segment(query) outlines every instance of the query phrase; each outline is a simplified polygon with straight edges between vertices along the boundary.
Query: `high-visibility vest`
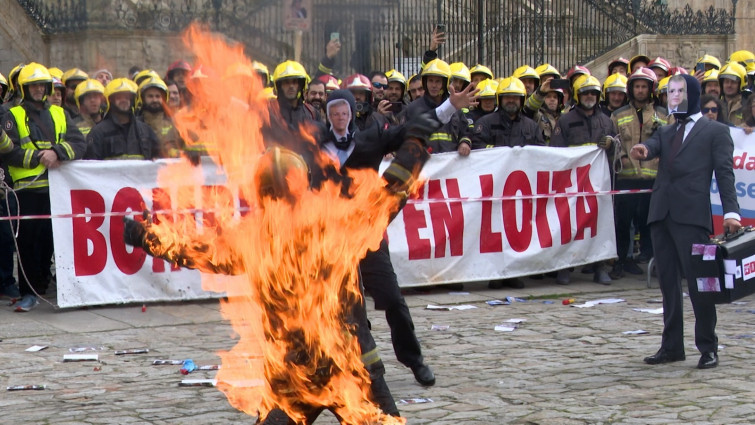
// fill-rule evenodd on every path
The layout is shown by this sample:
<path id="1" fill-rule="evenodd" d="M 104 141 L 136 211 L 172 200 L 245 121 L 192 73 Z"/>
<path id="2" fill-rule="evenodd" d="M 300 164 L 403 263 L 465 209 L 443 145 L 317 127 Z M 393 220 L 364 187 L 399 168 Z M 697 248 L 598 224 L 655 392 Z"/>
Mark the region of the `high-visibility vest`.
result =
<path id="1" fill-rule="evenodd" d="M 50 105 L 49 110 L 54 123 L 56 140 L 54 142 L 46 141 L 32 141 L 30 137 L 30 132 L 28 124 L 28 117 L 24 108 L 20 105 L 11 108 L 10 111 L 14 117 L 17 129 L 20 139 L 20 146 L 24 151 L 23 167 L 9 166 L 9 172 L 14 182 L 14 186 L 19 182 L 45 173 L 46 167 L 41 164 L 31 169 L 31 162 L 33 158 L 38 150 L 51 149 L 54 143 L 59 145 L 67 129 L 66 126 L 66 117 L 63 109 L 55 105 Z M 27 188 L 35 188 L 48 186 L 48 179 L 38 179 L 32 183 L 22 187 Z M 70 158 L 74 158 L 74 153 L 71 147 L 67 143 L 61 144 L 67 152 Z"/>

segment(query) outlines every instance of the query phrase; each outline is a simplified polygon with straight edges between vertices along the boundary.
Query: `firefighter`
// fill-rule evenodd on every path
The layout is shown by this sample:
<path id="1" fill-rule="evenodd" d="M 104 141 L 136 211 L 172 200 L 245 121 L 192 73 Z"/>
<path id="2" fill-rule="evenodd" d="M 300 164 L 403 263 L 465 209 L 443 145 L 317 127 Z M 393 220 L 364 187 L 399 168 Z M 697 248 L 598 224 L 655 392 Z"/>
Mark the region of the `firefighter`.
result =
<path id="1" fill-rule="evenodd" d="M 620 57 L 610 62 L 607 68 L 608 72 L 608 76 L 618 73 L 626 77 L 627 73 L 627 69 L 630 61 L 622 57 Z"/>
<path id="2" fill-rule="evenodd" d="M 345 79 L 343 83 L 344 88 L 349 90 L 353 94 L 356 101 L 355 118 L 355 122 L 360 131 L 374 126 L 384 129 L 389 125 L 387 119 L 383 114 L 377 113 L 373 108 L 373 85 L 367 76 L 360 74 L 353 74 Z"/>
<path id="3" fill-rule="evenodd" d="M 79 83 L 80 83 L 90 78 L 85 72 L 78 68 L 71 68 L 64 73 L 61 79 L 62 83 L 65 85 L 66 91 L 66 98 L 63 107 L 72 119 L 78 118 L 79 113 L 75 98 L 75 90 Z"/>
<path id="4" fill-rule="evenodd" d="M 630 76 L 627 82 L 627 90 L 629 98 L 629 104 L 617 110 L 612 114 L 611 119 L 620 139 L 620 144 L 617 148 L 617 158 L 614 164 L 614 170 L 616 174 L 615 189 L 620 190 L 643 189 L 652 189 L 658 169 L 658 160 L 642 161 L 630 159 L 629 154 L 633 146 L 644 142 L 660 127 L 668 123 L 668 113 L 666 108 L 654 104 L 652 97 L 656 84 L 656 74 L 646 68 L 641 68 Z M 650 200 L 650 192 L 615 196 L 614 200 L 615 216 L 615 226 L 618 258 L 609 274 L 612 279 L 620 279 L 626 271 L 631 274 L 640 275 L 643 271 L 636 263 L 648 262 L 653 256 L 653 250 L 650 238 L 650 230 L 646 223 Z M 636 262 L 632 257 L 632 252 L 628 252 L 630 243 L 634 238 L 631 233 L 632 223 L 640 235 L 640 253 Z"/>
<path id="5" fill-rule="evenodd" d="M 529 97 L 540 85 L 540 76 L 537 71 L 528 65 L 523 65 L 515 70 L 512 75 L 513 77 L 517 78 L 524 84 L 526 91 L 526 96 Z"/>
<path id="6" fill-rule="evenodd" d="M 647 67 L 651 69 L 656 75 L 658 81 L 665 77 L 670 75 L 671 65 L 665 58 L 657 57 L 648 63 Z"/>
<path id="7" fill-rule="evenodd" d="M 711 94 L 715 96 L 720 98 L 721 93 L 721 89 L 718 77 L 719 77 L 719 71 L 716 69 L 711 69 L 704 72 L 701 84 L 702 94 Z"/>
<path id="8" fill-rule="evenodd" d="M 610 75 L 603 83 L 603 101 L 600 102 L 601 109 L 609 118 L 613 112 L 627 104 L 628 100 L 627 91 L 627 78 L 623 75 L 619 73 Z"/>
<path id="9" fill-rule="evenodd" d="M 160 143 L 155 133 L 147 124 L 137 119 L 134 113 L 138 87 L 134 81 L 124 78 L 118 78 L 110 82 L 105 88 L 104 95 L 107 103 L 107 107 L 103 120 L 93 127 L 87 137 L 87 149 L 86 158 L 91 159 L 108 160 L 141 159 L 149 160 L 160 157 Z"/>
<path id="10" fill-rule="evenodd" d="M 472 84 L 478 85 L 482 81 L 487 79 L 494 80 L 494 75 L 490 68 L 480 64 L 477 64 L 470 69 L 470 75 Z"/>
<path id="11" fill-rule="evenodd" d="M 46 67 L 37 63 L 30 63 L 20 70 L 17 83 L 22 100 L 20 104 L 11 108 L 2 118 L 3 128 L 9 137 L 0 144 L 0 160 L 8 166 L 18 201 L 20 215 L 50 216 L 50 196 L 47 170 L 59 167 L 64 162 L 82 158 L 86 149 L 86 142 L 71 118 L 66 115 L 64 109 L 46 102 L 53 89 L 53 80 Z M 38 305 L 37 295 L 44 295 L 50 282 L 53 247 L 52 223 L 50 219 L 20 220 L 17 234 L 18 252 L 18 270 L 24 270 L 19 276 L 21 299 L 16 305 L 16 312 L 26 312 Z"/>
<path id="12" fill-rule="evenodd" d="M 567 113 L 561 116 L 552 134 L 550 146 L 561 147 L 588 145 L 594 145 L 610 151 L 615 133 L 610 119 L 604 114 L 599 111 L 598 99 L 601 92 L 601 84 L 595 77 L 588 75 L 582 75 L 576 79 L 573 90 L 577 106 Z M 609 285 L 611 280 L 602 263 L 593 263 L 593 282 Z M 558 271 L 556 283 L 561 284 L 568 284 L 570 280 L 570 271 L 567 269 Z"/>
<path id="13" fill-rule="evenodd" d="M 104 94 L 105 90 L 104 86 L 96 79 L 88 79 L 76 86 L 75 97 L 80 114 L 78 119 L 74 120 L 81 133 L 86 137 L 94 126 L 102 120 L 102 106 L 105 102 Z"/>
<path id="14" fill-rule="evenodd" d="M 562 89 L 549 89 L 546 93 L 544 99 L 543 104 L 535 114 L 533 118 L 540 128 L 543 133 L 545 144 L 549 145 L 552 134 L 562 113 L 563 108 L 564 92 Z"/>
<path id="15" fill-rule="evenodd" d="M 634 72 L 641 67 L 647 68 L 651 61 L 649 57 L 645 55 L 637 55 L 630 59 L 627 69 L 627 75 L 631 75 Z"/>
<path id="16" fill-rule="evenodd" d="M 721 68 L 718 78 L 722 92 L 721 98 L 725 103 L 729 112 L 728 121 L 737 126 L 741 126 L 743 122 L 742 106 L 744 101 L 742 91 L 746 86 L 746 69 L 737 62 L 730 62 Z"/>
<path id="17" fill-rule="evenodd" d="M 474 128 L 475 123 L 481 118 L 491 113 L 495 112 L 497 105 L 497 90 L 498 84 L 495 80 L 487 79 L 477 83 L 478 95 L 478 105 L 471 109 L 463 108 L 457 112 L 451 120 L 452 132 L 452 137 L 458 141 L 458 145 L 457 152 L 462 156 L 468 156 L 471 151 L 471 141 L 469 137 Z"/>
<path id="18" fill-rule="evenodd" d="M 299 63 L 294 61 L 289 60 L 281 63 L 275 68 L 272 78 L 277 99 L 271 101 L 272 106 L 271 111 L 273 115 L 273 120 L 282 120 L 282 124 L 292 129 L 298 129 L 301 124 L 305 122 L 319 121 L 319 116 L 317 111 L 311 106 L 304 102 L 304 94 L 310 79 L 303 66 Z"/>
<path id="19" fill-rule="evenodd" d="M 145 123 L 153 130 L 159 141 L 160 151 L 159 156 L 175 158 L 180 156 L 181 150 L 184 144 L 170 117 L 166 112 L 165 107 L 169 99 L 169 94 L 167 85 L 158 77 L 151 77 L 139 83 L 138 92 L 138 102 L 141 106 L 138 115 L 139 119 Z"/>

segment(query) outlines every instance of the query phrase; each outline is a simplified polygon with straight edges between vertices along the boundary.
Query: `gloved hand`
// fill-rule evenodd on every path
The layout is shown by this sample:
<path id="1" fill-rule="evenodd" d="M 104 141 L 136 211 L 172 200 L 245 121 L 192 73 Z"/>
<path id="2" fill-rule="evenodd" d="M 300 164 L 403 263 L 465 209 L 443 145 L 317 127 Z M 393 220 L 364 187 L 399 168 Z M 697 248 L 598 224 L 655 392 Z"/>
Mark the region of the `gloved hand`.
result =
<path id="1" fill-rule="evenodd" d="M 600 148 L 606 150 L 610 149 L 612 145 L 614 140 L 612 136 L 604 136 L 598 141 L 597 146 Z"/>
<path id="2" fill-rule="evenodd" d="M 414 180 L 416 180 L 423 166 L 430 156 L 422 141 L 415 136 L 407 138 L 400 148 L 396 151 L 395 158 L 384 172 L 383 177 L 387 183 L 387 187 L 394 192 L 398 192 L 407 191 Z"/>
<path id="3" fill-rule="evenodd" d="M 434 132 L 441 127 L 442 124 L 437 120 L 431 112 L 426 112 L 414 118 L 406 123 L 405 139 L 416 139 L 426 146 L 429 136 Z"/>
<path id="4" fill-rule="evenodd" d="M 184 151 L 184 154 L 189 161 L 193 166 L 197 166 L 200 164 L 202 155 L 202 151 L 198 150 L 192 150 L 188 149 Z"/>
<path id="5" fill-rule="evenodd" d="M 137 247 L 144 247 L 147 233 L 147 227 L 151 222 L 151 215 L 146 209 L 143 213 L 144 221 L 138 221 L 126 216 L 123 217 L 124 227 L 124 242 L 129 245 Z"/>

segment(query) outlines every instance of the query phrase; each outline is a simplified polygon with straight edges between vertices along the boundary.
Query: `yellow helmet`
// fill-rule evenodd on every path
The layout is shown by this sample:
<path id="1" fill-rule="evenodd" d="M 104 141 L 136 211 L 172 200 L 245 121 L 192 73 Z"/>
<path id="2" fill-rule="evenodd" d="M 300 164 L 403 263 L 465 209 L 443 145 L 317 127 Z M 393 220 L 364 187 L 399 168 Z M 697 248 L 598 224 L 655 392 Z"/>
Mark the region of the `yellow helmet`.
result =
<path id="1" fill-rule="evenodd" d="M 746 67 L 749 63 L 755 63 L 755 55 L 750 51 L 744 50 L 740 50 L 731 54 L 729 58 L 729 62 L 737 62 Z"/>
<path id="2" fill-rule="evenodd" d="M 68 86 L 68 82 L 83 81 L 89 78 L 87 73 L 78 68 L 71 68 L 64 73 L 61 79 L 64 85 Z"/>
<path id="3" fill-rule="evenodd" d="M 714 56 L 706 54 L 705 54 L 697 60 L 698 65 L 699 63 L 708 64 L 712 66 L 717 70 L 721 68 L 721 64 L 719 60 L 719 59 Z"/>
<path id="4" fill-rule="evenodd" d="M 729 62 L 720 69 L 718 78 L 722 88 L 723 88 L 723 84 L 722 79 L 729 79 L 734 80 L 738 79 L 740 84 L 740 90 L 744 89 L 746 85 L 747 81 L 746 76 L 747 75 L 746 70 L 744 66 L 737 62 Z"/>
<path id="5" fill-rule="evenodd" d="M 552 75 L 555 78 L 561 78 L 560 72 L 554 67 L 547 63 L 545 63 L 538 66 L 535 70 L 538 74 L 540 79 L 544 76 Z"/>
<path id="6" fill-rule="evenodd" d="M 1 100 L 8 88 L 8 82 L 4 75 L 3 76 L 0 72 L 0 86 L 2 86 L 3 92 L 2 91 L 2 96 L 0 96 L 0 100 Z"/>
<path id="7" fill-rule="evenodd" d="M 50 67 L 52 68 L 48 68 L 48 70 L 52 77 L 57 78 L 62 81 L 63 72 L 60 68 L 56 67 Z"/>
<path id="8" fill-rule="evenodd" d="M 160 78 L 160 75 L 155 71 L 151 69 L 145 69 L 140 71 L 134 76 L 133 80 L 137 85 L 137 86 L 141 84 L 146 79 L 155 77 Z"/>
<path id="9" fill-rule="evenodd" d="M 573 87 L 574 96 L 575 100 L 579 103 L 579 95 L 588 92 L 597 92 L 599 97 L 601 90 L 601 85 L 599 80 L 595 77 L 591 75 L 580 75 L 575 81 Z"/>
<path id="10" fill-rule="evenodd" d="M 274 89 L 271 87 L 265 87 L 263 90 L 263 94 L 264 98 L 269 99 L 276 99 L 277 97 L 275 94 Z"/>
<path id="11" fill-rule="evenodd" d="M 106 98 L 107 106 L 106 113 L 109 112 L 110 104 L 110 98 L 113 94 L 120 93 L 128 93 L 132 94 L 134 99 L 135 99 L 138 91 L 138 87 L 135 82 L 129 79 L 125 78 L 117 78 L 108 83 L 105 89 L 104 94 Z M 132 108 L 134 106 L 132 101 Z"/>
<path id="12" fill-rule="evenodd" d="M 396 69 L 392 69 L 385 74 L 389 83 L 392 82 L 397 82 L 403 85 L 404 86 L 406 86 L 407 82 L 407 81 L 403 74 L 402 74 L 398 71 Z"/>
<path id="13" fill-rule="evenodd" d="M 81 83 L 78 84 L 74 92 L 74 96 L 77 104 L 80 108 L 80 102 L 82 97 L 88 94 L 93 93 L 98 93 L 104 96 L 105 88 L 101 83 L 101 82 L 95 79 L 88 79 Z"/>
<path id="14" fill-rule="evenodd" d="M 261 77 L 263 81 L 263 85 L 266 87 L 271 84 L 270 74 L 267 66 L 262 63 L 257 61 L 252 61 L 252 67 L 257 74 Z"/>
<path id="15" fill-rule="evenodd" d="M 499 85 L 495 80 L 490 79 L 486 79 L 479 82 L 476 87 L 479 90 L 478 95 L 479 98 L 493 98 L 497 100 L 497 89 Z"/>
<path id="16" fill-rule="evenodd" d="M 494 76 L 492 71 L 487 67 L 483 65 L 479 64 L 476 65 L 470 69 L 470 74 L 472 75 L 478 73 L 484 74 L 485 75 L 487 79 L 494 79 Z"/>
<path id="17" fill-rule="evenodd" d="M 273 83 L 276 89 L 276 91 L 279 90 L 279 82 L 284 80 L 293 79 L 301 80 L 300 88 L 300 92 L 303 92 L 310 81 L 310 78 L 302 65 L 295 61 L 289 60 L 283 62 L 276 66 L 272 78 Z"/>
<path id="18" fill-rule="evenodd" d="M 9 82 L 9 90 L 11 91 L 15 91 L 18 89 L 17 84 L 17 79 L 21 69 L 26 65 L 22 63 L 17 65 L 10 71 L 10 72 L 8 76 Z"/>
<path id="19" fill-rule="evenodd" d="M 627 77 L 621 74 L 617 73 L 609 76 L 607 78 L 603 83 L 602 90 L 604 97 L 607 97 L 607 93 L 617 91 L 627 94 Z"/>
<path id="20" fill-rule="evenodd" d="M 520 79 L 515 77 L 507 77 L 500 81 L 496 90 L 497 97 L 504 95 L 510 95 L 519 96 L 523 98 L 523 100 L 526 95 L 526 89 L 524 85 Z"/>
<path id="21" fill-rule="evenodd" d="M 719 71 L 716 69 L 712 69 L 707 71 L 704 73 L 703 79 L 701 84 L 703 85 L 708 82 L 718 82 L 719 75 Z"/>
<path id="22" fill-rule="evenodd" d="M 144 80 L 139 84 L 138 89 L 139 98 L 141 101 L 144 91 L 150 88 L 156 88 L 162 91 L 164 95 L 165 102 L 168 102 L 168 88 L 165 82 L 159 77 L 154 77 L 154 76 Z"/>
<path id="23" fill-rule="evenodd" d="M 26 99 L 27 93 L 25 86 L 32 84 L 37 84 L 41 83 L 46 85 L 46 92 L 44 99 L 53 91 L 53 79 L 46 67 L 38 63 L 31 62 L 33 63 L 28 64 L 21 69 L 18 75 L 18 83 L 21 89 L 22 99 Z"/>
<path id="24" fill-rule="evenodd" d="M 423 78 L 427 76 L 438 76 L 444 78 L 448 81 L 451 76 L 451 69 L 449 65 L 444 61 L 440 59 L 434 59 L 426 64 L 424 68 L 422 69 L 421 74 Z"/>
<path id="25" fill-rule="evenodd" d="M 471 74 L 469 69 L 464 63 L 460 62 L 456 62 L 449 65 L 450 70 L 452 79 L 460 79 L 468 83 L 472 82 L 471 81 Z"/>
<path id="26" fill-rule="evenodd" d="M 659 81 L 658 86 L 656 90 L 657 95 L 667 93 L 668 87 L 668 83 L 671 77 L 671 75 L 669 75 Z"/>
<path id="27" fill-rule="evenodd" d="M 527 78 L 531 78 L 535 79 L 539 81 L 540 77 L 537 71 L 528 65 L 523 65 L 515 70 L 512 76 L 518 79 Z"/>

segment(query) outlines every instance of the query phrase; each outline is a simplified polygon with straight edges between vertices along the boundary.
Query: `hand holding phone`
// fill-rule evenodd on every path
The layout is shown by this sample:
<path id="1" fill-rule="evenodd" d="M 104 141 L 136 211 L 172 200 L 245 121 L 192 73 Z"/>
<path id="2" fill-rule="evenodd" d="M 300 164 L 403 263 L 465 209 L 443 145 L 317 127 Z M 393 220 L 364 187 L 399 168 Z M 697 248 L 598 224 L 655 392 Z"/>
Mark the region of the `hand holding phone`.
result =
<path id="1" fill-rule="evenodd" d="M 570 85 L 570 81 L 567 79 L 552 79 L 549 81 L 550 87 L 551 89 L 555 89 L 568 90 Z"/>
<path id="2" fill-rule="evenodd" d="M 330 35 L 330 40 L 333 41 L 339 41 L 340 39 L 340 34 L 337 32 L 332 32 Z"/>

